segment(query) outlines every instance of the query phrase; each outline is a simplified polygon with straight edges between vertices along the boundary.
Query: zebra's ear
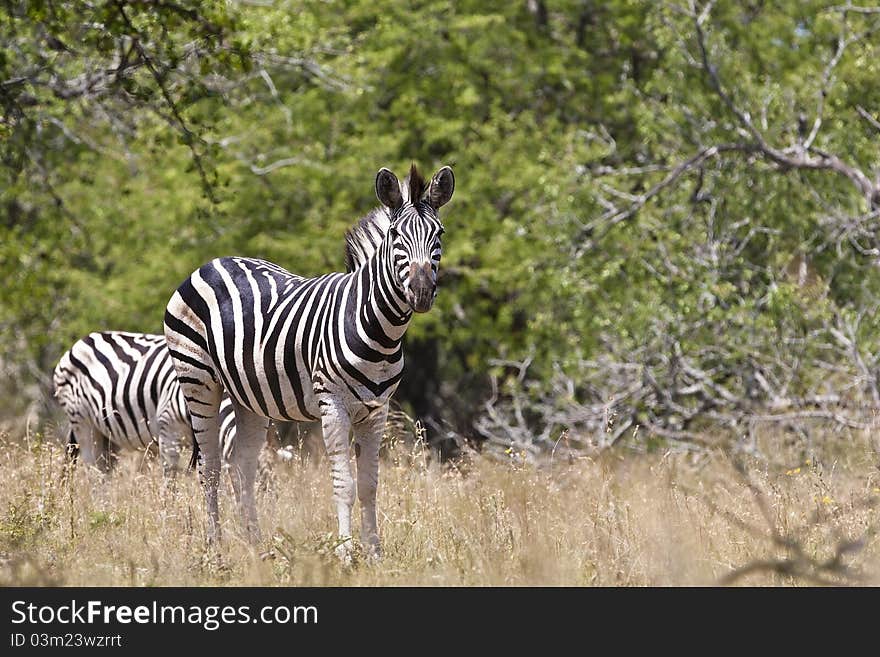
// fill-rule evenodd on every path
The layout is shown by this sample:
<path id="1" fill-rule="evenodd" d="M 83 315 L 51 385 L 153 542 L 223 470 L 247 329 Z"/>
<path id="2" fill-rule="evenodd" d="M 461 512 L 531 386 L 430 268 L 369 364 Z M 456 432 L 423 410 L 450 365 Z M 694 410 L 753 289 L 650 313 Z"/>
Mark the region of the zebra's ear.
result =
<path id="1" fill-rule="evenodd" d="M 451 198 L 453 194 L 455 183 L 454 176 L 452 170 L 449 166 L 444 166 L 434 175 L 429 186 L 426 196 L 429 203 L 435 210 L 446 204 Z"/>
<path id="2" fill-rule="evenodd" d="M 396 176 L 389 170 L 383 167 L 379 171 L 377 175 L 375 184 L 377 198 L 383 204 L 393 210 L 397 210 L 402 204 L 402 195 L 399 182 Z"/>

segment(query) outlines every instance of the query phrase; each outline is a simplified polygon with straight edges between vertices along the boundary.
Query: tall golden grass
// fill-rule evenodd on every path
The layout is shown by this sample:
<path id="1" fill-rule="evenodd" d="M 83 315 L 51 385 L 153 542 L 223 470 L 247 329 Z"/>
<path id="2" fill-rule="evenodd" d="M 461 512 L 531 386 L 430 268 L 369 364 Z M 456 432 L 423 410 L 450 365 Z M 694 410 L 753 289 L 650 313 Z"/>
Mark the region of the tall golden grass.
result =
<path id="1" fill-rule="evenodd" d="M 333 556 L 335 521 L 328 468 L 305 457 L 276 465 L 258 497 L 264 541 L 252 547 L 240 538 L 230 486 L 225 482 L 221 502 L 225 536 L 218 551 L 206 548 L 203 498 L 194 476 L 187 473 L 168 486 L 155 459 L 133 454 L 124 456 L 109 477 L 68 464 L 59 443 L 32 436 L 23 440 L 0 439 L 0 585 L 133 585 L 137 586 L 260 585 L 374 586 L 379 585 L 534 585 L 614 586 L 880 584 L 880 542 L 878 536 L 880 489 L 877 455 L 869 437 L 849 440 L 846 448 L 819 458 L 800 455 L 776 459 L 731 456 L 722 452 L 695 453 L 610 451 L 597 456 L 538 465 L 522 464 L 513 453 L 507 462 L 474 455 L 456 464 L 434 464 L 422 452 L 399 445 L 387 449 L 380 474 L 379 508 L 384 557 L 378 564 L 359 559 L 346 568 Z"/>

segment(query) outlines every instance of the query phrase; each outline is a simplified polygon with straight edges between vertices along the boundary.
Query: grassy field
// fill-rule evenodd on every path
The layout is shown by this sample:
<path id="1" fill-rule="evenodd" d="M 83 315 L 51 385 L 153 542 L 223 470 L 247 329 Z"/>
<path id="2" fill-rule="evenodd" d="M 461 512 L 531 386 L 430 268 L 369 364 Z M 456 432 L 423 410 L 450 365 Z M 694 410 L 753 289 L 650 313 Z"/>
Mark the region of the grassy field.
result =
<path id="1" fill-rule="evenodd" d="M 722 452 L 640 454 L 630 451 L 607 452 L 597 457 L 533 466 L 473 456 L 454 466 L 431 463 L 422 454 L 399 447 L 389 450 L 382 464 L 379 504 L 385 558 L 375 565 L 361 560 L 345 568 L 333 556 L 335 522 L 327 464 L 298 459 L 276 465 L 258 498 L 264 542 L 253 549 L 239 538 L 228 481 L 221 498 L 225 537 L 219 554 L 206 550 L 203 502 L 194 475 L 182 476 L 172 488 L 163 483 L 158 462 L 133 454 L 123 458 L 109 477 L 67 465 L 59 444 L 32 437 L 27 440 L 0 439 L 0 585 L 542 585 L 625 586 L 747 584 L 751 585 L 880 584 L 880 540 L 877 536 L 880 481 L 876 448 L 868 437 L 849 440 L 837 456 L 733 460 Z"/>

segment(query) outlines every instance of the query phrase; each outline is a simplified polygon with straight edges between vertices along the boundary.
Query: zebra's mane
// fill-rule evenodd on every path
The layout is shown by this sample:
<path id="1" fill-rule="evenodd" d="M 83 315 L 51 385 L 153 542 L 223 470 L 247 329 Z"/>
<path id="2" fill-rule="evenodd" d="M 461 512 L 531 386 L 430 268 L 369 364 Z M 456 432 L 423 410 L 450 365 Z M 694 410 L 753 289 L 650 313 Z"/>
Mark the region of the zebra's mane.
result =
<path id="1" fill-rule="evenodd" d="M 427 184 L 424 178 L 417 168 L 414 162 L 402 186 L 404 198 L 404 202 L 408 201 L 415 205 L 417 201 L 421 199 L 427 188 Z"/>
<path id="2" fill-rule="evenodd" d="M 346 231 L 346 266 L 348 272 L 352 272 L 366 262 L 378 249 L 387 232 L 391 222 L 389 210 L 383 206 L 373 210 L 368 214 L 360 219 L 357 224 Z"/>
<path id="3" fill-rule="evenodd" d="M 375 209 L 359 220 L 356 224 L 346 231 L 346 266 L 348 272 L 352 272 L 366 262 L 378 249 L 390 226 L 391 218 L 389 209 L 383 206 Z M 427 188 L 427 182 L 413 163 L 410 170 L 401 187 L 404 203 L 409 202 L 415 205 L 423 196 Z"/>

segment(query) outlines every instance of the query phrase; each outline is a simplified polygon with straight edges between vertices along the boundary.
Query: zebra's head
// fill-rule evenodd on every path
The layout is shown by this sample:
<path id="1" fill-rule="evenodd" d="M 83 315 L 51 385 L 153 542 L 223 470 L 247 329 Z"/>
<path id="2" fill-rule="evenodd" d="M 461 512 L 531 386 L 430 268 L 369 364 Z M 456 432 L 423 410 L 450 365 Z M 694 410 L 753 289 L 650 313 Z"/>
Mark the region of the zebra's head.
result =
<path id="1" fill-rule="evenodd" d="M 413 165 L 403 185 L 392 172 L 385 168 L 380 169 L 376 178 L 376 191 L 378 199 L 390 210 L 390 223 L 386 239 L 391 240 L 395 283 L 399 286 L 412 310 L 419 313 L 427 312 L 432 307 L 437 291 L 437 275 L 441 254 L 441 236 L 444 231 L 438 215 L 439 208 L 451 199 L 454 189 L 454 176 L 451 168 L 447 166 L 440 169 L 428 184 Z"/>

